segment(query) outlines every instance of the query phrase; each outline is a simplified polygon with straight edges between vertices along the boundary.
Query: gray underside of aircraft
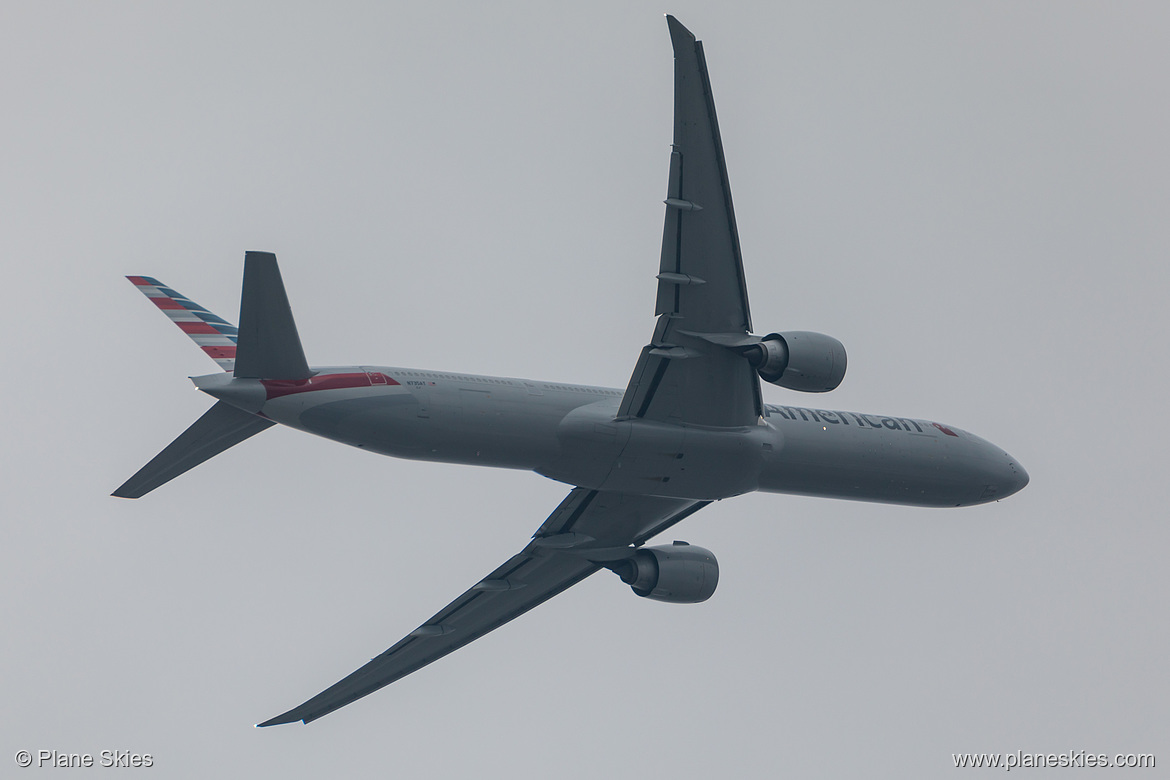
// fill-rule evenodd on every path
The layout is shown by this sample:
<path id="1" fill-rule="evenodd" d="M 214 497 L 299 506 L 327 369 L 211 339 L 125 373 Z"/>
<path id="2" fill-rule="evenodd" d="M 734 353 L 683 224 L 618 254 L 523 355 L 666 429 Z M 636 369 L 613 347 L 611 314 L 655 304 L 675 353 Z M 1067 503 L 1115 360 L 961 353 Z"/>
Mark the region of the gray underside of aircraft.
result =
<path id="1" fill-rule="evenodd" d="M 919 419 L 859 413 L 821 407 L 765 404 L 760 380 L 805 393 L 824 393 L 837 387 L 845 375 L 846 350 L 835 338 L 801 330 L 754 336 L 730 188 L 702 46 L 674 17 L 667 17 L 675 56 L 675 112 L 653 337 L 639 355 L 625 390 L 385 366 L 310 366 L 305 358 L 274 254 L 247 252 L 238 329 L 149 276 L 129 279 L 226 371 L 193 379 L 199 389 L 217 400 L 209 411 L 113 494 L 135 499 L 276 423 L 385 455 L 409 459 L 529 470 L 572 487 L 523 549 L 389 649 L 335 685 L 261 726 L 317 719 L 405 676 L 497 628 L 603 568 L 613 571 L 641 597 L 689 604 L 710 598 L 718 581 L 718 566 L 711 551 L 684 543 L 646 547 L 647 541 L 714 501 L 756 491 L 933 507 L 967 506 L 1001 499 L 1025 487 L 1029 478 L 1019 463 L 997 446 L 956 427 Z"/>

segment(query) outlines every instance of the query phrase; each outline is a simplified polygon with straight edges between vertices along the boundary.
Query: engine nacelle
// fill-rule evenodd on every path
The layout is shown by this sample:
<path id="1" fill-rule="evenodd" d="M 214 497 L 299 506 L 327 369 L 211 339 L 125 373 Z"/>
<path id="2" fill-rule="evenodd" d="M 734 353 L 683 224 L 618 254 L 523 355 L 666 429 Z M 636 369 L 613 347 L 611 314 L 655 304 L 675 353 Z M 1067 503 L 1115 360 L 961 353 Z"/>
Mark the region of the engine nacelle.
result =
<path id="1" fill-rule="evenodd" d="M 676 540 L 673 544 L 641 548 L 628 558 L 607 564 L 639 596 L 672 603 L 697 603 L 707 600 L 715 591 L 718 580 L 718 565 L 715 557 L 709 550 Z"/>
<path id="2" fill-rule="evenodd" d="M 761 378 L 770 383 L 802 392 L 828 392 L 839 386 L 846 372 L 847 358 L 843 344 L 835 338 L 815 332 L 795 331 L 770 334 L 747 350 L 746 356 Z"/>

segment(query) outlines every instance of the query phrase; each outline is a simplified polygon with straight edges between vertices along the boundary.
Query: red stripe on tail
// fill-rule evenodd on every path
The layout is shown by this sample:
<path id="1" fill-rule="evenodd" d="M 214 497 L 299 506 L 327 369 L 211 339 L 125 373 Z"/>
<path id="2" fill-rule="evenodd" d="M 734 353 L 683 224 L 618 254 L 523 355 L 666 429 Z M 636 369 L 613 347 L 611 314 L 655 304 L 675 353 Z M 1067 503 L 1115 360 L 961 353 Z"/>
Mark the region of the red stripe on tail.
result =
<path id="1" fill-rule="evenodd" d="M 176 322 L 175 324 L 186 333 L 191 334 L 202 334 L 223 335 L 216 329 L 205 322 Z"/>

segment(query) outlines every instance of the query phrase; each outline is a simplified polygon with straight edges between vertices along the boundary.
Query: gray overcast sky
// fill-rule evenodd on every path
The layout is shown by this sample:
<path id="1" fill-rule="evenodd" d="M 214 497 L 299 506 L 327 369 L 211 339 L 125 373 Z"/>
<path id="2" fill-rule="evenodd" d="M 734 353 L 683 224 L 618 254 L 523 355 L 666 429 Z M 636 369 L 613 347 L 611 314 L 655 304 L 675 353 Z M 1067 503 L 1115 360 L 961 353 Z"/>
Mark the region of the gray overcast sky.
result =
<path id="1" fill-rule="evenodd" d="M 635 776 L 942 777 L 956 752 L 1146 752 L 1170 766 L 1165 386 L 1170 194 L 1170 8 L 1164 3 L 704 3 L 689 1 L 563 4 L 5 3 L 0 10 L 0 303 L 4 365 L 0 577 L 0 767 L 20 748 L 152 753 L 152 776 Z M 709 603 L 684 608 L 637 599 L 615 578 L 601 574 L 472 646 L 308 727 L 250 728 L 311 696 L 379 653 L 520 547 L 566 491 L 535 475 L 388 460 L 283 429 L 265 433 L 135 503 L 107 495 L 210 405 L 184 378 L 215 369 L 121 277 L 149 273 L 233 321 L 245 249 L 277 251 L 310 362 L 400 365 L 623 386 L 650 331 L 671 128 L 672 58 L 663 12 L 674 13 L 704 41 L 723 134 L 757 329 L 822 329 L 847 344 L 851 369 L 832 407 L 940 419 L 981 434 L 1017 456 L 1033 476 L 1026 491 L 998 505 L 937 511 L 774 496 L 747 496 L 710 507 L 670 534 L 714 549 L 722 565 L 719 591 Z M 798 395 L 768 387 L 768 401 L 796 403 Z"/>

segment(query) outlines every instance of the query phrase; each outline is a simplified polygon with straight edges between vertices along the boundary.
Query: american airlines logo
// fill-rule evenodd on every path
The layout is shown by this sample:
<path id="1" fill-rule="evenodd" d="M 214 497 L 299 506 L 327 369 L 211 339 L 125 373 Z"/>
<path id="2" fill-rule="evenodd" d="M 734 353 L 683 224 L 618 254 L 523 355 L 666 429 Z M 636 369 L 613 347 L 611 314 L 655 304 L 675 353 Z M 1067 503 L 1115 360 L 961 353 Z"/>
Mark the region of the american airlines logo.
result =
<path id="1" fill-rule="evenodd" d="M 855 425 L 862 428 L 871 428 L 887 430 L 896 430 L 923 433 L 924 429 L 920 422 L 907 418 L 881 417 L 860 413 L 824 410 L 815 410 L 799 407 L 764 405 L 765 417 L 776 415 L 787 420 L 799 420 L 836 425 Z M 953 430 L 935 423 L 930 424 L 949 436 L 959 436 Z"/>

